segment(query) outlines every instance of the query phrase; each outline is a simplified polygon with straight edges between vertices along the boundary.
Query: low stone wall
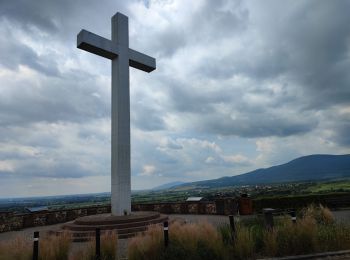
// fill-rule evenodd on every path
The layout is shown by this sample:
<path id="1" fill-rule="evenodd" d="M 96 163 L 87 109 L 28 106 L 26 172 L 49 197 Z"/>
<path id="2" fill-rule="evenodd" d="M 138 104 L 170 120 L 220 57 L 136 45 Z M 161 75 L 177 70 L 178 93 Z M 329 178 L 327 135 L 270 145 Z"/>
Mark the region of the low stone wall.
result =
<path id="1" fill-rule="evenodd" d="M 49 211 L 36 213 L 16 214 L 6 212 L 4 213 L 0 213 L 0 232 L 4 232 L 23 229 L 24 228 L 56 224 L 71 221 L 79 217 L 98 214 L 107 213 L 111 212 L 111 207 L 110 206 L 100 206 L 80 208 L 76 209 Z M 210 201 L 198 202 L 185 202 L 163 203 L 132 204 L 132 211 L 155 211 L 166 214 L 217 214 L 224 215 L 235 214 L 237 209 L 237 201 L 233 198 L 218 199 L 214 202 Z"/>
<path id="2" fill-rule="evenodd" d="M 299 209 L 307 206 L 311 204 L 327 206 L 331 209 L 335 209 L 344 208 L 350 207 L 350 193 L 336 193 L 332 194 L 324 194 L 304 195 L 289 197 L 267 198 L 253 199 L 253 208 L 255 212 L 261 212 L 263 208 L 286 209 L 294 208 Z"/>
<path id="3" fill-rule="evenodd" d="M 216 207 L 216 202 L 175 202 L 173 203 L 156 203 L 134 204 L 132 206 L 132 211 L 155 211 L 166 214 L 217 214 Z"/>
<path id="4" fill-rule="evenodd" d="M 12 213 L 8 213 L 6 212 L 4 213 L 0 213 L 0 232 L 12 231 L 13 230 L 18 230 L 22 228 L 23 228 L 23 216 L 21 215 L 16 215 Z"/>
<path id="5" fill-rule="evenodd" d="M 23 229 L 24 228 L 56 224 L 71 221 L 79 217 L 96 214 L 109 213 L 111 210 L 110 206 L 99 206 L 97 207 L 90 207 L 74 209 L 65 210 L 61 210 L 42 212 L 36 213 L 16 214 L 5 212 L 0 214 L 0 232 L 4 232 Z"/>

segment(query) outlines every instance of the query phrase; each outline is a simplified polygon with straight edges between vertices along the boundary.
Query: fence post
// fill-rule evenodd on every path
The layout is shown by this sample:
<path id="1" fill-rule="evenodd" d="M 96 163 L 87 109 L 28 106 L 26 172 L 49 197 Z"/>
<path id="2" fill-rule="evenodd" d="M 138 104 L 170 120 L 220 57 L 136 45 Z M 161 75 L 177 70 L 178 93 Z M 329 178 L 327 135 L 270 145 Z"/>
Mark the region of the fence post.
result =
<path id="1" fill-rule="evenodd" d="M 272 229 L 274 225 L 273 214 L 273 213 L 275 210 L 271 208 L 264 208 L 263 211 L 265 220 L 266 228 L 268 229 Z"/>
<path id="2" fill-rule="evenodd" d="M 163 226 L 164 232 L 164 240 L 165 248 L 169 247 L 168 246 L 169 241 L 168 230 L 168 221 L 165 221 L 163 224 L 164 228 Z"/>
<path id="3" fill-rule="evenodd" d="M 231 236 L 232 240 L 234 240 L 236 231 L 236 229 L 234 221 L 234 217 L 233 215 L 229 215 L 229 219 L 231 231 Z"/>
<path id="4" fill-rule="evenodd" d="M 95 244 L 96 252 L 96 257 L 95 255 L 96 260 L 100 260 L 101 255 L 100 248 L 100 228 L 96 228 L 95 237 L 96 246 Z"/>
<path id="5" fill-rule="evenodd" d="M 296 223 L 296 211 L 293 209 L 290 213 L 291 219 L 294 224 Z"/>
<path id="6" fill-rule="evenodd" d="M 39 250 L 39 231 L 35 231 L 34 233 L 33 244 L 33 260 L 38 260 Z"/>

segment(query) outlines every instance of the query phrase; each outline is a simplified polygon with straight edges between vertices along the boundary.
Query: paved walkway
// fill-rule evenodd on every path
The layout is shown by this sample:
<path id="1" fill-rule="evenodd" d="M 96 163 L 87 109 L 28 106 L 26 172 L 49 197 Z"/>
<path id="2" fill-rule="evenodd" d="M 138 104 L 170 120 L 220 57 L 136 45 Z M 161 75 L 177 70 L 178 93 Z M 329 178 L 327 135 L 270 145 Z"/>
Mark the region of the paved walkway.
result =
<path id="1" fill-rule="evenodd" d="M 44 232 L 49 231 L 53 231 L 61 229 L 59 228 L 65 223 L 61 223 L 61 224 L 50 225 L 42 226 L 27 228 L 22 230 L 5 232 L 4 233 L 0 233 L 0 241 L 8 240 L 14 238 L 18 236 L 23 236 L 28 239 L 31 240 L 32 240 L 34 231 Z"/>

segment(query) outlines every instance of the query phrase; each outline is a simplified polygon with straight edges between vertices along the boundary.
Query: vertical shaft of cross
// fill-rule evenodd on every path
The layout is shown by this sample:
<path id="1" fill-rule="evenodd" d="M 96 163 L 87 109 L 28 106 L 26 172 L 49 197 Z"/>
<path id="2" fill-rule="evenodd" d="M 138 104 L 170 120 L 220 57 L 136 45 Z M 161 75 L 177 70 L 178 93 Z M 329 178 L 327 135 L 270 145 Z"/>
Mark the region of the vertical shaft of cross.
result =
<path id="1" fill-rule="evenodd" d="M 112 41 L 85 30 L 81 30 L 77 37 L 77 47 L 81 49 L 112 60 L 112 73 L 111 103 L 112 107 L 111 112 L 111 190 L 111 211 L 112 215 L 121 215 L 131 213 L 131 187 L 130 146 L 130 103 L 129 80 L 129 66 L 146 72 L 150 72 L 156 69 L 156 59 L 129 48 L 128 19 L 125 15 L 118 13 L 112 17 Z"/>
<path id="2" fill-rule="evenodd" d="M 112 17 L 112 42 L 117 43 L 119 47 L 119 53 L 118 58 L 112 60 L 112 92 L 111 97 L 112 101 L 111 118 L 112 123 L 111 128 L 112 137 L 111 144 L 111 210 L 112 215 L 120 215 L 131 212 L 131 207 L 130 152 L 130 104 L 129 81 L 129 46 L 128 23 L 128 18 L 119 13 Z"/>

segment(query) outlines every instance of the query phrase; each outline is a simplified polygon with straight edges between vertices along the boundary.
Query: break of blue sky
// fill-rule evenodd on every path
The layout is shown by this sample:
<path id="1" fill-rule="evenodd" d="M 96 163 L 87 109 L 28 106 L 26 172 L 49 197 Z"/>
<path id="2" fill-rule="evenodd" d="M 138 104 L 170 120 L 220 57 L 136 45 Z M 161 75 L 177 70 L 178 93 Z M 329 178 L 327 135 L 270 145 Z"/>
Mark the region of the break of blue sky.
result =
<path id="1" fill-rule="evenodd" d="M 343 154 L 350 152 L 350 26 L 350 1 L 307 0 L 189 1 L 182 0 L 146 1 L 107 1 L 79 0 L 75 1 L 16 0 L 0 2 L 0 124 L 0 197 L 65 194 L 110 191 L 110 61 L 80 50 L 76 48 L 76 35 L 83 28 L 105 37 L 110 38 L 110 18 L 118 11 L 129 16 L 130 47 L 157 58 L 157 70 L 149 74 L 131 68 L 131 101 L 132 189 L 143 189 L 174 181 L 195 181 L 242 173 L 257 168 L 284 163 L 299 156 L 318 153 Z"/>

